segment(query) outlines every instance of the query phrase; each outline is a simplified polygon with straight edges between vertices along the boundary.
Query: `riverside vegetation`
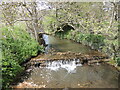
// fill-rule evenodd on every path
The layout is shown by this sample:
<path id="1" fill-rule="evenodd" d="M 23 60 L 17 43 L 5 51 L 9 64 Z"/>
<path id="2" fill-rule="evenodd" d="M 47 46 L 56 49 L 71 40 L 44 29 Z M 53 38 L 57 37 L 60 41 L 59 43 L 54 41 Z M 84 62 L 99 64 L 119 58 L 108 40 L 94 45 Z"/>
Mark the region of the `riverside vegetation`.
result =
<path id="1" fill-rule="evenodd" d="M 2 32 L 2 82 L 3 88 L 7 88 L 16 76 L 16 75 L 21 73 L 25 68 L 21 66 L 21 63 L 25 62 L 26 60 L 32 56 L 36 56 L 38 53 L 39 52 L 43 52 L 44 48 L 37 43 L 39 42 L 36 42 L 34 38 L 30 37 L 30 35 L 24 30 L 26 29 L 24 29 L 19 26 L 14 26 L 12 27 L 5 27 L 1 28 Z"/>

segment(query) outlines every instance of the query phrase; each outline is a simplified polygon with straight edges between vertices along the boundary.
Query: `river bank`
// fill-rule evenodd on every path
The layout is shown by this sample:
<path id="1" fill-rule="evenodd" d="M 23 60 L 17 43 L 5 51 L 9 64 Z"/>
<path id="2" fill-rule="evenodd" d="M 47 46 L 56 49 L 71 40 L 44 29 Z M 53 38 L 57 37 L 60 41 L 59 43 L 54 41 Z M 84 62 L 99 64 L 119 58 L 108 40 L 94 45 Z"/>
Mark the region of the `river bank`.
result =
<path id="1" fill-rule="evenodd" d="M 115 67 L 119 70 L 120 70 L 120 66 L 118 66 L 119 64 L 119 57 L 115 57 L 116 56 L 112 55 L 112 51 L 114 53 L 111 47 L 111 50 L 107 49 L 110 47 L 107 47 L 109 42 L 109 40 L 107 40 L 104 36 L 100 35 L 95 34 L 97 35 L 91 34 L 85 34 L 71 30 L 69 32 L 69 29 L 67 33 L 61 32 L 56 32 L 55 35 L 56 36 L 60 38 L 74 41 L 74 42 L 82 44 L 90 47 L 90 48 L 99 52 L 101 52 L 109 56 L 110 60 L 111 61 L 107 63 Z M 115 55 L 118 53 L 117 51 Z M 114 56 L 114 60 L 113 59 Z"/>

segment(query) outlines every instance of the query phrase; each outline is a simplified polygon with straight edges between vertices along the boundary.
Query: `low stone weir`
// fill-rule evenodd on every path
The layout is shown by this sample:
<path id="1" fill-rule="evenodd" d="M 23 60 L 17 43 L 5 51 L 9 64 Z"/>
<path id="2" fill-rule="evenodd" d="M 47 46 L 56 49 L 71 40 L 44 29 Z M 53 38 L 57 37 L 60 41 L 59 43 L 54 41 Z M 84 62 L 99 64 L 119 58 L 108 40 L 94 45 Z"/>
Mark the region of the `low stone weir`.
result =
<path id="1" fill-rule="evenodd" d="M 82 64 L 86 63 L 90 64 L 91 63 L 100 62 L 109 61 L 108 56 L 103 54 L 96 55 L 98 54 L 94 55 L 91 55 L 78 53 L 70 52 L 55 52 L 57 53 L 47 54 L 43 54 L 38 56 L 38 57 L 31 59 L 29 63 L 30 65 L 41 64 L 48 61 L 52 61 L 63 60 L 70 60 L 68 61 L 76 60 L 74 61 L 80 60 L 81 65 Z"/>

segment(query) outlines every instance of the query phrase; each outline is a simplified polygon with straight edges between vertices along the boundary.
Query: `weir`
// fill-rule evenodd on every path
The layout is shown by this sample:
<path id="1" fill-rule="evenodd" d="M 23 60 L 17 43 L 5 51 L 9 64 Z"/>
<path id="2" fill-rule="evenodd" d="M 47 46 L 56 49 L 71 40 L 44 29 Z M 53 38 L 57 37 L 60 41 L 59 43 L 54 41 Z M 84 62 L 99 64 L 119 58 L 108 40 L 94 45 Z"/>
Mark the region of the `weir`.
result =
<path id="1" fill-rule="evenodd" d="M 48 61 L 59 61 L 60 60 L 65 61 L 69 61 L 76 60 L 74 61 L 80 60 L 82 64 L 86 63 L 89 64 L 93 63 L 109 61 L 108 56 L 103 54 L 99 55 L 89 55 L 78 53 L 68 52 L 64 52 L 60 53 L 62 52 L 59 52 L 51 54 L 46 54 L 40 55 L 37 57 L 30 60 L 29 64 L 34 65 L 40 64 L 39 65 Z"/>

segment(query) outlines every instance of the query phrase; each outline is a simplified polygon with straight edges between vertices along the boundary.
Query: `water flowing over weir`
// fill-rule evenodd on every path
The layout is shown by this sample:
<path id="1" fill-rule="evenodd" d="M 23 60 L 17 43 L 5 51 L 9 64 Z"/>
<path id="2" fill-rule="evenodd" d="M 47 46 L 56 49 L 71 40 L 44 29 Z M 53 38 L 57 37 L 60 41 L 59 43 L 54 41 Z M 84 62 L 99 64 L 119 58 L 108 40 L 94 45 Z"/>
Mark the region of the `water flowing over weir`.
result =
<path id="1" fill-rule="evenodd" d="M 20 83 L 17 87 L 31 88 L 117 88 L 118 86 L 118 76 L 119 72 L 112 67 L 104 63 L 98 63 L 87 65 L 83 65 L 83 60 L 77 57 L 77 56 L 82 55 L 85 57 L 91 56 L 98 56 L 103 55 L 99 52 L 92 50 L 88 47 L 68 40 L 61 40 L 52 36 L 46 35 L 44 35 L 44 38 L 47 45 L 46 50 L 45 49 L 46 53 L 45 55 L 40 55 L 30 60 L 35 61 L 35 63 L 36 67 L 32 66 L 27 70 L 28 76 L 24 78 L 23 79 L 24 82 Z M 45 62 L 38 62 L 42 59 Z M 69 57 L 73 57 L 71 58 L 67 58 L 67 56 Z M 100 57 L 100 61 L 102 58 L 104 57 Z M 94 58 L 97 59 L 96 57 Z"/>
<path id="2" fill-rule="evenodd" d="M 45 67 L 43 68 L 45 68 L 56 71 L 62 68 L 63 69 L 64 69 L 69 73 L 70 73 L 74 72 L 77 66 L 82 66 L 82 64 L 81 64 L 79 59 L 77 60 L 73 59 L 75 60 L 65 60 L 67 61 L 62 60 L 52 61 L 53 62 L 49 61 L 45 63 L 47 63 Z M 42 66 L 39 67 L 42 68 Z"/>

